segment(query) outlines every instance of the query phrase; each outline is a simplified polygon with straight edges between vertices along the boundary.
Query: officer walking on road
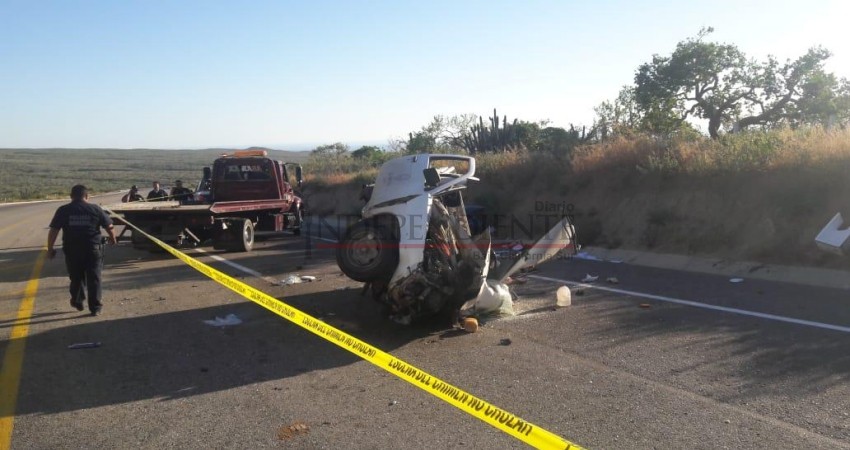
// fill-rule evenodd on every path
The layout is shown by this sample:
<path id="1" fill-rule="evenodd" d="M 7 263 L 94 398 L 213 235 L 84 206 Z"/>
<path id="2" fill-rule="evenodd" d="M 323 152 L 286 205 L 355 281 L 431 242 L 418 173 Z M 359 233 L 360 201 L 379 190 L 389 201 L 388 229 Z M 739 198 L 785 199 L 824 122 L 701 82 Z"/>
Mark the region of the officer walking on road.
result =
<path id="1" fill-rule="evenodd" d="M 71 191 L 71 202 L 58 208 L 50 221 L 47 246 L 49 260 L 56 256 L 54 245 L 60 231 L 62 231 L 63 252 L 70 281 L 71 306 L 80 311 L 84 310 L 83 302 L 88 292 L 88 306 L 92 316 L 97 316 L 101 310 L 101 275 L 103 260 L 103 246 L 100 228 L 104 228 L 107 232 L 110 244 L 116 244 L 116 239 L 112 221 L 100 206 L 88 202 L 88 189 L 83 185 L 74 185 Z"/>

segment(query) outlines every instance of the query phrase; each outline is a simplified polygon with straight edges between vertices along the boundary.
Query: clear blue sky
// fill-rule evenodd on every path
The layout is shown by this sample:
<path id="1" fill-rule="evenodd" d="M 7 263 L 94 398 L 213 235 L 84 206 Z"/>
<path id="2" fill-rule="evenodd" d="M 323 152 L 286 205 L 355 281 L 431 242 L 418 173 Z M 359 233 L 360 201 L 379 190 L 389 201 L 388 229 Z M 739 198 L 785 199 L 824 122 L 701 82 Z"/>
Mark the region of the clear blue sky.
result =
<path id="1" fill-rule="evenodd" d="M 669 54 L 680 40 L 695 35 L 702 25 L 715 27 L 714 40 L 733 43 L 757 59 L 771 53 L 783 59 L 800 55 L 813 45 L 824 45 L 835 54 L 826 67 L 840 76 L 850 77 L 849 5 L 842 1 L 581 1 L 305 1 L 301 2 L 18 1 L 0 0 L 0 147 L 106 147 L 191 148 L 263 145 L 286 148 L 339 141 L 382 143 L 423 126 L 436 114 L 490 113 L 494 107 L 511 118 L 530 120 L 548 119 L 556 126 L 592 122 L 593 106 L 616 95 L 621 85 L 631 83 L 635 69 L 655 53 Z"/>

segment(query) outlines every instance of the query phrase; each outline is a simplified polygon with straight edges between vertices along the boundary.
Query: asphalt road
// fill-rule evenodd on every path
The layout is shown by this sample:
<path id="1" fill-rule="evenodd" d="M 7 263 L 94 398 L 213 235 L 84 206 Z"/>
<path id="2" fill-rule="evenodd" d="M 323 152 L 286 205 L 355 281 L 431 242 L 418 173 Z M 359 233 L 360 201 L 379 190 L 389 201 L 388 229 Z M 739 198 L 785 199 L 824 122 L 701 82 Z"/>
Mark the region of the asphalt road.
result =
<path id="1" fill-rule="evenodd" d="M 553 261 L 516 288 L 518 316 L 486 322 L 477 334 L 456 333 L 439 322 L 404 328 L 383 318 L 379 307 L 359 294 L 361 285 L 342 276 L 333 260 L 331 230 L 314 228 L 309 250 L 304 239 L 295 237 L 259 242 L 251 254 L 187 252 L 244 281 L 535 424 L 588 448 L 850 448 L 850 320 L 848 291 L 751 280 L 731 284 L 727 278 L 596 261 Z M 93 318 L 70 309 L 62 257 L 46 263 L 40 275 L 30 320 L 18 320 L 18 311 L 47 233 L 46 226 L 57 203 L 0 206 L 0 349 L 7 357 L 9 348 L 25 343 L 14 415 L 4 412 L 0 419 L 13 424 L 12 448 L 523 448 L 521 442 L 290 324 L 207 279 L 170 256 L 136 251 L 124 244 L 106 250 L 104 315 Z M 563 282 L 575 283 L 589 273 L 600 277 L 596 287 L 573 287 L 573 307 L 553 309 L 554 290 Z M 320 277 L 317 282 L 284 286 L 269 283 L 295 273 Z M 0 402 L 8 402 L 12 369 L 3 359 Z M 232 313 L 243 323 L 218 329 L 203 322 Z M 70 343 L 101 341 L 101 348 L 68 350 Z M 237 264 L 262 278 L 213 258 L 210 253 Z M 301 431 L 280 434 L 280 429 L 302 423 Z M 28 323 L 27 335 L 11 338 Z M 616 276 L 618 285 L 601 281 Z"/>

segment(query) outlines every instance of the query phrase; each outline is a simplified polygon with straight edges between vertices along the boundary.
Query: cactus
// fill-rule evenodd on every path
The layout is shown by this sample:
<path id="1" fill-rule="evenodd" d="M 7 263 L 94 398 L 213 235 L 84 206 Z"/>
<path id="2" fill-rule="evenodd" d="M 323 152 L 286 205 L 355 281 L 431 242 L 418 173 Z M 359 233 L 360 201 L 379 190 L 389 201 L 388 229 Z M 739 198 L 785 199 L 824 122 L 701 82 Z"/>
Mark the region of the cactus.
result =
<path id="1" fill-rule="evenodd" d="M 484 124 L 483 118 L 479 117 L 479 123 L 472 126 L 469 131 L 464 137 L 462 143 L 465 150 L 471 154 L 490 152 L 506 151 L 521 146 L 518 133 L 519 123 L 516 118 L 510 124 L 506 115 L 500 119 L 495 108 L 492 117 L 489 118 L 489 127 Z"/>

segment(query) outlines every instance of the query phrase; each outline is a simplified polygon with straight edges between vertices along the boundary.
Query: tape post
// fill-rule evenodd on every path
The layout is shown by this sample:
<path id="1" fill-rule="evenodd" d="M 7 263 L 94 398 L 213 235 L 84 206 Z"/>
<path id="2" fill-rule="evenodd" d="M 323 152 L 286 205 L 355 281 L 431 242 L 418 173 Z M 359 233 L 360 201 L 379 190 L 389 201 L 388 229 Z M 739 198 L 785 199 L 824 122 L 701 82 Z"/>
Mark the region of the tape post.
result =
<path id="1" fill-rule="evenodd" d="M 120 216 L 108 211 L 113 218 L 120 218 L 122 222 L 144 236 L 181 261 L 214 281 L 275 314 L 370 363 L 442 400 L 476 418 L 533 447 L 541 449 L 582 450 L 580 446 L 473 395 L 357 338 L 289 305 L 284 302 L 253 287 L 235 279 L 200 261 L 187 255 L 144 231 Z"/>

